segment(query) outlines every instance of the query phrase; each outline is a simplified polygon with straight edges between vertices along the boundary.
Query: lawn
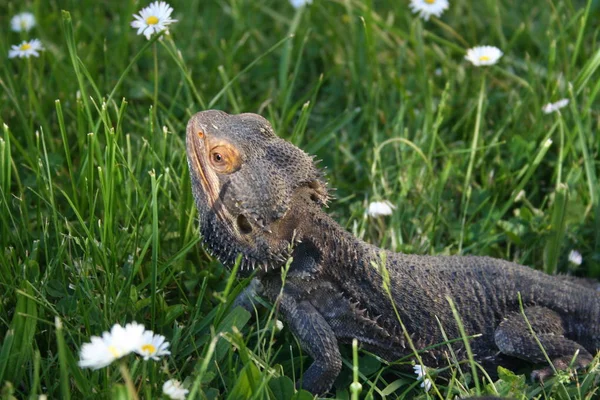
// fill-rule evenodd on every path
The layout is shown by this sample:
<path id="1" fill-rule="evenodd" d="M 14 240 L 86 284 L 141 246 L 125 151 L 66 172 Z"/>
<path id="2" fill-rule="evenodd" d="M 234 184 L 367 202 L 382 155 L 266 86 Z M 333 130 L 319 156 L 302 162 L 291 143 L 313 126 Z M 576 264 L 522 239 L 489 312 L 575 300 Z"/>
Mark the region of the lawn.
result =
<path id="1" fill-rule="evenodd" d="M 102 398 L 109 399 L 163 398 L 163 382 L 176 378 L 189 392 L 187 398 L 311 399 L 310 394 L 292 387 L 311 361 L 268 303 L 253 316 L 231 305 L 245 284 L 202 249 L 185 153 L 185 126 L 192 113 L 214 107 L 231 113 L 256 112 L 270 120 L 277 134 L 318 157 L 336 197 L 327 211 L 347 229 L 368 242 L 404 253 L 486 255 L 510 260 L 547 272 L 600 279 L 600 70 L 600 0 L 484 1 L 452 0 L 443 15 L 424 20 L 410 11 L 409 1 L 357 0 L 318 0 L 296 9 L 286 0 L 173 0 L 170 30 L 147 38 L 130 26 L 136 14 L 151 1 L 11 0 L 0 4 L 0 252 L 0 398 Z M 530 370 L 500 371 L 498 378 L 451 365 L 445 373 L 429 370 L 434 386 L 426 393 L 415 375 L 364 352 L 343 347 L 344 367 L 330 396 L 341 398 L 452 398 L 488 394 L 519 398 L 590 399 L 598 395 L 599 357 L 586 371 L 561 373 L 543 386 L 528 381 Z M 148 359 L 131 353 L 97 370 L 79 367 L 81 346 L 116 325 L 134 321 L 167 338 L 170 354 Z M 469 47 L 493 45 L 504 53 L 495 65 L 477 66 L 464 58 Z M 39 38 L 39 56 L 8 58 L 12 47 Z M 32 12 L 37 23 L 29 30 L 11 31 L 11 18 L 21 12 Z M 387 201 L 395 207 L 390 216 L 372 217 L 365 212 L 372 201 Z M 543 108 L 562 99 L 564 107 L 553 111 Z M 410 366 L 413 357 L 397 362 Z"/>

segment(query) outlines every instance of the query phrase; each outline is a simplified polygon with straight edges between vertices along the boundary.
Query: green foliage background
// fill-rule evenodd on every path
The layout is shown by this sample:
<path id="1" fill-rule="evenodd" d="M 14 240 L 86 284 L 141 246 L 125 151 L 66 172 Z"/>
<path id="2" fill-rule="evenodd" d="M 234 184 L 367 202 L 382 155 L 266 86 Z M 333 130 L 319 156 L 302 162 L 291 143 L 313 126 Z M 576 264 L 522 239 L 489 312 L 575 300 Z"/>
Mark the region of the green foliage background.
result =
<path id="1" fill-rule="evenodd" d="M 190 398 L 292 398 L 293 383 L 308 362 L 290 333 L 273 331 L 274 313 L 267 311 L 252 317 L 229 306 L 242 286 L 200 247 L 185 156 L 184 136 L 187 119 L 200 109 L 217 108 L 233 113 L 256 112 L 268 117 L 278 134 L 318 157 L 336 193 L 329 213 L 360 238 L 393 250 L 421 254 L 475 254 L 506 258 L 544 271 L 600 278 L 599 83 L 598 1 L 453 1 L 441 18 L 423 22 L 409 12 L 408 1 L 317 0 L 310 6 L 296 11 L 285 1 L 199 0 L 171 2 L 177 22 L 161 40 L 148 41 L 129 26 L 133 15 L 148 3 L 132 1 L 33 1 L 0 3 L 0 137 L 0 393 L 3 398 L 35 398 L 44 392 L 50 398 L 135 398 L 156 398 L 165 379 L 180 378 L 191 390 Z M 172 356 L 157 363 L 145 363 L 131 356 L 117 366 L 94 372 L 77 368 L 79 346 L 118 322 L 139 321 L 170 339 Z M 522 397 L 591 398 L 597 373 L 594 368 L 574 381 L 564 374 L 542 389 L 507 371 L 496 382 L 474 387 L 471 377 L 457 373 L 450 380 L 439 378 L 429 397 L 492 393 Z M 360 353 L 362 397 L 425 396 L 413 377 Z M 463 59 L 467 48 L 485 44 L 498 46 L 505 54 L 495 67 L 476 68 Z M 7 59 L 9 46 L 37 36 L 47 49 L 37 59 Z M 21 11 L 33 11 L 39 24 L 28 34 L 9 31 L 10 17 Z M 372 200 L 390 200 L 397 208 L 391 217 L 370 220 L 364 211 Z M 352 355 L 345 349 L 345 366 L 336 386 L 339 398 L 350 397 Z M 554 115 L 542 114 L 543 104 L 569 97 L 570 105 Z M 573 248 L 584 256 L 579 268 L 566 259 Z"/>

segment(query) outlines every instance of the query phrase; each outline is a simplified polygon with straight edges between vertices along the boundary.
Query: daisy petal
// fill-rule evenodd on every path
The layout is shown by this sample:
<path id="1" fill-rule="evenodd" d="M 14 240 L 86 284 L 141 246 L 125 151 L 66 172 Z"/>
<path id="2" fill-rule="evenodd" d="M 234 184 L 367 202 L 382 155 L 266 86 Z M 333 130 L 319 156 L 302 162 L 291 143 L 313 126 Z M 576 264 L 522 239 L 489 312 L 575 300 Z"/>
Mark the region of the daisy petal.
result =
<path id="1" fill-rule="evenodd" d="M 170 379 L 164 383 L 162 389 L 164 394 L 168 396 L 171 400 L 184 400 L 189 390 L 183 388 L 180 382 L 176 380 Z"/>
<path id="2" fill-rule="evenodd" d="M 27 32 L 33 28 L 36 23 L 35 18 L 33 14 L 29 12 L 25 12 L 15 15 L 11 20 L 11 29 L 16 32 Z"/>
<path id="3" fill-rule="evenodd" d="M 155 1 L 148 6 L 142 9 L 137 15 L 133 15 L 135 20 L 131 22 L 131 27 L 138 29 L 137 33 L 138 35 L 142 34 L 149 40 L 153 33 L 158 33 L 167 29 L 168 25 L 178 21 L 170 17 L 174 9 L 170 5 L 163 1 Z"/>
<path id="4" fill-rule="evenodd" d="M 412 12 L 419 15 L 423 20 L 428 21 L 431 15 L 435 15 L 436 17 L 440 17 L 445 10 L 449 7 L 449 0 L 411 0 L 409 6 Z"/>
<path id="5" fill-rule="evenodd" d="M 469 61 L 476 66 L 487 66 L 496 64 L 503 54 L 501 50 L 493 46 L 477 46 L 468 50 L 465 59 Z"/>

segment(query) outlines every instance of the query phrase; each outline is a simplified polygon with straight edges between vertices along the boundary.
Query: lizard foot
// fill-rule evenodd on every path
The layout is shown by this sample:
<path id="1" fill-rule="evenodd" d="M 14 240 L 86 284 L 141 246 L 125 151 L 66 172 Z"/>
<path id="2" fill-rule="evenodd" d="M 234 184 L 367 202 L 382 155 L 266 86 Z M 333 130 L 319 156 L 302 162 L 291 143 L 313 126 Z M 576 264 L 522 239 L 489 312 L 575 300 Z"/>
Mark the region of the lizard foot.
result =
<path id="1" fill-rule="evenodd" d="M 591 356 L 584 355 L 578 354 L 577 358 L 573 361 L 573 356 L 565 356 L 557 358 L 552 361 L 554 368 L 550 366 L 534 370 L 531 374 L 531 378 L 532 382 L 537 382 L 543 385 L 544 381 L 548 378 L 554 376 L 554 370 L 560 370 L 564 371 L 569 369 L 570 367 L 578 370 L 586 367 L 592 360 Z"/>
<path id="2" fill-rule="evenodd" d="M 501 353 L 537 364 L 546 362 L 547 355 L 552 361 L 553 366 L 547 366 L 532 372 L 531 379 L 541 383 L 549 377 L 553 376 L 555 370 L 566 370 L 571 366 L 577 369 L 587 366 L 593 358 L 587 349 L 580 344 L 564 336 L 565 332 L 562 319 L 558 313 L 549 309 L 541 307 L 530 307 L 524 310 L 528 321 L 519 313 L 513 313 L 508 316 L 500 323 L 495 332 L 495 341 Z M 577 352 L 577 357 L 572 364 L 573 356 Z M 535 336 L 530 333 L 530 326 L 534 331 Z"/>

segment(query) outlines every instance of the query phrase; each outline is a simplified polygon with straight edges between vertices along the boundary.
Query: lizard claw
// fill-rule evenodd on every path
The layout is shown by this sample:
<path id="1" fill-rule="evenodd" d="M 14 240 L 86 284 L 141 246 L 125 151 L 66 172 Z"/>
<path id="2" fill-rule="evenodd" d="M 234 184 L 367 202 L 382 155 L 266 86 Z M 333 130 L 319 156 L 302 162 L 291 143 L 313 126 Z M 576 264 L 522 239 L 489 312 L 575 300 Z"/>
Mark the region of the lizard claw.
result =
<path id="1" fill-rule="evenodd" d="M 542 368 L 534 370 L 533 370 L 530 376 L 531 382 L 536 383 L 538 383 L 542 386 L 544 386 L 544 380 L 554 375 L 554 372 L 551 367 L 544 367 L 546 368 Z"/>
<path id="2" fill-rule="evenodd" d="M 573 362 L 573 356 L 567 356 L 556 358 L 551 361 L 554 367 L 548 366 L 532 371 L 531 376 L 532 382 L 537 382 L 543 386 L 544 384 L 544 380 L 554 375 L 554 371 L 566 371 L 573 367 L 576 370 L 584 368 L 591 362 L 591 358 L 584 355 L 579 355 L 579 354 Z"/>

